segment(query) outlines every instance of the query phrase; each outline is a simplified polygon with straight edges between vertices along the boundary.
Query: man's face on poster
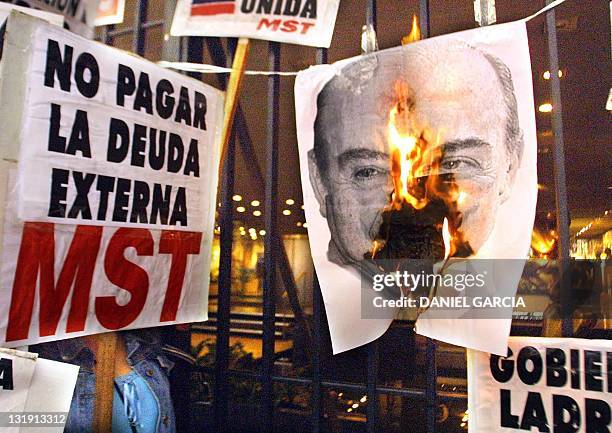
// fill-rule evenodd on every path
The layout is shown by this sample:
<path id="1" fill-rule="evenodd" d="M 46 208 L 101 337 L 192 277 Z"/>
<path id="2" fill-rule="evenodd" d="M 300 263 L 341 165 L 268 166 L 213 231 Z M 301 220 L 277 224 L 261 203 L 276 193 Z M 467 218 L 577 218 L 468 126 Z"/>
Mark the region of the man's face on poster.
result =
<path id="1" fill-rule="evenodd" d="M 320 207 L 321 214 L 327 219 L 332 239 L 328 253 L 331 261 L 344 264 L 361 261 L 372 246 L 381 224 L 381 214 L 388 205 L 394 188 L 391 174 L 389 132 L 389 112 L 398 99 L 396 83 L 401 83 L 407 90 L 406 104 L 415 134 L 421 134 L 427 144 L 426 153 L 441 149 L 441 156 L 436 175 L 451 174 L 463 196 L 457 207 L 461 220 L 460 230 L 475 253 L 484 244 L 494 227 L 497 209 L 509 195 L 522 150 L 522 145 L 511 78 L 508 70 L 500 60 L 462 44 L 429 46 L 421 44 L 424 48 L 398 49 L 374 57 L 369 56 L 345 67 L 342 72 L 330 81 L 319 95 L 317 120 L 315 126 L 315 149 L 310 154 L 310 176 Z"/>

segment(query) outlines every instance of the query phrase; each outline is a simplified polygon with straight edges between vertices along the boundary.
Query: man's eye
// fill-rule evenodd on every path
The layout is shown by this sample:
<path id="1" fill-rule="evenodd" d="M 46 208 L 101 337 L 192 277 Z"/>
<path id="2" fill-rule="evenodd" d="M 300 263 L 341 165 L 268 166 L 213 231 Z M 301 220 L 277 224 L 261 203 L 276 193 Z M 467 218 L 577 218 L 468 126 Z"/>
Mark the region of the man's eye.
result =
<path id="1" fill-rule="evenodd" d="M 353 174 L 354 178 L 359 181 L 363 181 L 370 180 L 384 173 L 383 172 L 383 171 L 377 168 L 371 167 L 367 167 L 358 170 Z"/>
<path id="2" fill-rule="evenodd" d="M 451 171 L 455 171 L 465 169 L 476 169 L 480 167 L 477 161 L 471 159 L 465 158 L 454 158 L 452 159 L 447 159 L 442 161 L 440 165 L 441 169 Z"/>

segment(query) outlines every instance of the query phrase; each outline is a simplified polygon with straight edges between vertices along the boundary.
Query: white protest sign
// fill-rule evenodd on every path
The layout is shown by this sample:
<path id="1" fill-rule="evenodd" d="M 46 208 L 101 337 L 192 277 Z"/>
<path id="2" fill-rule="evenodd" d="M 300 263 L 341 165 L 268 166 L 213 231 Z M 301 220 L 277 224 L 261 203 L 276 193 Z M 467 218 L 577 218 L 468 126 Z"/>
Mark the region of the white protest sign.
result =
<path id="1" fill-rule="evenodd" d="M 601 433 L 610 432 L 611 423 L 612 385 L 612 345 L 610 341 L 560 338 L 511 337 L 508 344 L 508 358 L 470 350 L 468 352 L 468 401 L 470 433 L 505 433 L 529 431 L 559 433 Z"/>
<path id="2" fill-rule="evenodd" d="M 73 395 L 78 377 L 79 367 L 75 365 L 44 359 L 38 357 L 24 410 L 25 413 L 34 413 L 47 414 L 46 420 L 51 426 L 44 426 L 44 433 L 62 433 L 67 419 L 67 415 L 70 409 Z M 32 430 L 25 427 L 21 431 L 27 432 Z"/>
<path id="3" fill-rule="evenodd" d="M 98 43 L 92 43 L 60 29 L 36 25 L 26 43 L 20 35 L 8 39 L 7 56 L 14 62 L 21 56 L 30 61 L 24 83 L 23 115 L 15 144 L 20 144 L 18 185 L 19 191 L 18 217 L 22 220 L 54 223 L 203 231 L 210 223 L 210 216 L 213 211 L 217 170 L 215 166 L 222 102 L 221 92 L 194 80 L 164 69 L 144 60 Z M 6 130 L 16 127 L 2 119 Z M 8 93 L 16 91 L 7 85 L 3 90 Z"/>
<path id="4" fill-rule="evenodd" d="M 13 60 L 4 65 L 1 93 L 0 122 L 5 133 L 0 139 L 4 160 L 0 167 L 0 192 L 5 195 L 6 205 L 3 213 L 0 288 L 0 344 L 12 347 L 121 329 L 132 329 L 206 320 L 210 262 L 220 150 L 219 139 L 223 105 L 223 92 L 117 50 L 92 42 L 24 15 L 10 15 L 5 56 Z M 38 200 L 59 204 L 65 213 L 52 218 Z M 52 188 L 54 169 L 70 173 L 67 182 L 60 182 L 58 191 Z M 134 207 L 134 201 L 143 200 L 142 190 L 151 184 L 150 204 Z M 167 169 L 169 164 L 178 165 L 180 144 L 184 142 L 182 165 L 177 173 Z M 54 106 L 61 109 L 61 121 L 52 122 Z M 94 79 L 100 82 L 95 96 L 88 92 Z M 181 187 L 184 191 L 184 202 L 175 199 Z M 112 157 L 125 158 L 120 162 L 109 162 L 109 148 Z M 71 126 L 87 119 L 78 132 Z M 52 196 L 58 192 L 63 196 L 58 203 Z M 77 219 L 70 219 L 72 209 L 79 214 Z M 25 219 L 18 218 L 17 209 L 26 214 Z M 172 156 L 163 157 L 167 145 Z M 131 219 L 137 209 L 141 216 Z M 81 149 L 72 156 L 70 149 Z M 106 220 L 101 209 L 107 207 Z"/>
<path id="5" fill-rule="evenodd" d="M 26 402 L 30 386 L 35 369 L 37 355 L 25 352 L 0 348 L 0 411 L 5 413 L 0 418 L 0 423 L 5 424 L 0 427 L 4 433 L 15 433 L 19 432 L 19 427 L 7 427 L 11 423 L 10 414 L 19 414 L 23 412 Z"/>
<path id="6" fill-rule="evenodd" d="M 93 29 L 94 21 L 98 4 L 98 0 L 67 0 L 63 1 L 33 0 L 12 0 L 12 3 L 17 5 L 63 15 L 65 19 L 65 24 L 68 29 L 82 36 L 89 38 L 93 37 Z"/>
<path id="7" fill-rule="evenodd" d="M 320 47 L 330 47 L 337 13 L 340 0 L 182 0 L 178 0 L 171 31 L 172 36 L 203 36 L 244 37 Z"/>

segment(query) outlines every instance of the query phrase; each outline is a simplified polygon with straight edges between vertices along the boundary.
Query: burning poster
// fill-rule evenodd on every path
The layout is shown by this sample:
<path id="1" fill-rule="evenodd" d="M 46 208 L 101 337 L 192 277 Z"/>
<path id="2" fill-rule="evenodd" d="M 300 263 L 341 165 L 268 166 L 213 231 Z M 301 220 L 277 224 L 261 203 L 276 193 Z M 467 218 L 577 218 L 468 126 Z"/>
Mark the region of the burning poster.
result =
<path id="1" fill-rule="evenodd" d="M 392 308 L 376 319 L 364 317 L 362 305 L 376 299 L 376 290 L 360 290 L 364 275 L 372 279 L 372 259 L 385 259 L 396 264 L 382 270 L 389 273 L 400 260 L 424 260 L 430 262 L 429 272 L 447 268 L 448 261 L 470 259 L 486 259 L 491 272 L 486 284 L 497 284 L 501 274 L 508 295 L 513 298 L 522 268 L 522 260 L 499 268 L 497 259 L 524 259 L 528 254 L 537 194 L 535 125 L 530 61 L 525 23 L 516 22 L 442 36 L 345 60 L 334 64 L 313 67 L 298 74 L 295 87 L 298 136 L 304 198 L 311 248 L 325 304 L 335 354 L 364 344 L 381 336 L 399 312 Z M 476 320 L 428 315 L 430 311 L 407 315 L 412 318 L 418 317 L 416 332 L 443 341 L 480 350 L 505 354 L 510 326 L 511 307 L 498 317 Z"/>

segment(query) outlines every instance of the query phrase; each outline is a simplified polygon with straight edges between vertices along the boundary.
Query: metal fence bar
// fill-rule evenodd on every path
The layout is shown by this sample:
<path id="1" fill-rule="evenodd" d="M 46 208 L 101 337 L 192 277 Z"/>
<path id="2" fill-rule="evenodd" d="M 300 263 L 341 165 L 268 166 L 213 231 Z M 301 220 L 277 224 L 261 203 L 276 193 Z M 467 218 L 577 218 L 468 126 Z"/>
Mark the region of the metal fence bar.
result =
<path id="1" fill-rule="evenodd" d="M 137 0 L 132 30 L 133 36 L 133 41 L 132 48 L 133 52 L 141 56 L 144 56 L 146 41 L 146 30 L 143 24 L 146 22 L 147 12 L 148 0 Z"/>
<path id="2" fill-rule="evenodd" d="M 215 386 L 214 401 L 215 407 L 215 423 L 217 431 L 221 433 L 226 432 L 229 400 L 228 375 L 230 348 L 230 338 L 231 284 L 233 225 L 233 207 L 232 198 L 234 191 L 235 169 L 235 134 L 232 133 L 228 146 L 223 169 L 220 220 L 221 233 L 220 238 L 220 260 L 218 288 L 217 326 L 216 335 Z"/>
<path id="3" fill-rule="evenodd" d="M 109 36 L 113 38 L 117 37 L 122 36 L 128 35 L 134 31 L 134 27 L 124 27 L 117 29 L 109 30 Z M 141 28 L 146 30 L 157 27 L 163 27 L 165 23 L 165 20 L 153 20 L 142 23 Z"/>
<path id="4" fill-rule="evenodd" d="M 307 350 L 312 346 L 311 341 L 312 341 L 310 329 L 300 304 L 293 273 L 289 261 L 287 253 L 282 240 L 280 237 L 276 237 L 277 249 L 279 255 L 277 258 L 277 264 L 283 284 L 288 296 L 289 301 L 297 323 L 300 327 L 306 340 L 305 346 Z M 259 165 L 242 108 L 239 102 L 236 110 L 234 124 L 241 150 L 245 160 L 249 162 L 246 167 L 251 177 L 260 189 L 265 190 L 265 178 Z M 223 64 L 220 62 L 225 62 L 225 56 L 219 38 L 207 38 L 207 46 L 212 58 L 216 64 Z"/>
<path id="5" fill-rule="evenodd" d="M 573 336 L 573 320 L 568 315 L 567 309 L 571 302 L 571 295 L 567 269 L 570 255 L 568 197 L 567 190 L 565 164 L 563 118 L 560 80 L 557 72 L 559 68 L 558 45 L 556 26 L 555 10 L 552 9 L 546 13 L 546 24 L 548 44 L 550 77 L 553 110 L 552 115 L 552 125 L 554 137 L 553 161 L 556 209 L 557 232 L 559 237 L 558 252 L 561 277 L 561 307 L 563 314 L 562 334 L 566 337 Z M 545 4 L 550 4 L 553 0 L 547 0 Z"/>
<path id="6" fill-rule="evenodd" d="M 375 31 L 377 27 L 377 15 L 376 0 L 367 0 L 366 7 L 366 24 L 371 24 L 373 27 Z"/>
<path id="7" fill-rule="evenodd" d="M 425 390 L 426 410 L 426 429 L 427 433 L 434 433 L 436 429 L 436 414 L 438 401 L 437 384 L 436 351 L 436 345 L 435 341 L 431 339 L 427 339 L 426 350 L 426 386 Z M 428 38 L 431 32 L 430 23 L 430 17 L 429 0 L 419 0 L 419 11 L 421 34 L 423 38 Z"/>
<path id="8" fill-rule="evenodd" d="M 101 40 L 104 44 L 113 46 L 112 45 L 114 41 L 114 38 L 112 34 L 113 31 L 115 26 L 113 25 L 109 25 L 107 26 L 103 27 Z"/>
<path id="9" fill-rule="evenodd" d="M 318 279 L 315 273 L 313 280 L 313 347 L 311 353 L 312 376 L 311 403 L 312 408 L 311 419 L 311 427 L 312 433 L 321 433 L 322 407 L 322 362 L 321 358 L 322 330 L 322 299 Z"/>
<path id="10" fill-rule="evenodd" d="M 366 384 L 366 393 L 368 400 L 366 411 L 367 419 L 367 433 L 377 433 L 378 429 L 379 408 L 378 401 L 377 385 L 378 373 L 378 342 L 374 341 L 367 345 L 367 361 Z M 375 32 L 377 29 L 377 4 L 376 0 L 367 0 L 366 5 L 366 24 L 371 26 Z"/>
<path id="11" fill-rule="evenodd" d="M 220 261 L 218 287 L 217 326 L 216 335 L 216 354 L 214 374 L 214 405 L 215 425 L 217 433 L 223 433 L 227 431 L 229 406 L 229 377 L 228 373 L 230 353 L 231 292 L 232 280 L 233 219 L 233 201 L 235 178 L 235 142 L 236 138 L 235 129 L 233 128 L 228 146 L 222 174 L 221 193 L 221 205 L 219 219 L 220 231 Z M 221 88 L 225 90 L 227 86 L 227 75 L 218 75 Z M 226 64 L 230 63 L 227 58 Z"/>
<path id="12" fill-rule="evenodd" d="M 311 421 L 312 433 L 320 433 L 322 430 L 322 362 L 321 356 L 322 338 L 323 314 L 323 301 L 318 278 L 315 271 L 313 279 L 313 305 L 312 309 L 313 321 L 313 341 L 311 354 L 312 376 L 311 404 L 312 408 Z M 318 48 L 316 51 L 316 64 L 326 64 L 328 61 L 328 49 Z"/>
<path id="13" fill-rule="evenodd" d="M 272 74 L 268 79 L 268 103 L 267 126 L 265 196 L 265 226 L 266 234 L 264 244 L 265 253 L 264 258 L 265 268 L 263 298 L 263 336 L 262 371 L 261 422 L 262 433 L 273 433 L 273 426 L 274 404 L 273 375 L 275 356 L 275 337 L 276 267 L 279 250 L 277 223 L 278 171 L 278 140 L 280 77 Z M 269 42 L 268 49 L 268 66 L 270 71 L 280 71 L 280 42 Z"/>
<path id="14" fill-rule="evenodd" d="M 203 37 L 198 37 L 192 36 L 187 38 L 187 49 L 188 61 L 194 63 L 203 63 Z M 200 80 L 202 79 L 202 74 L 197 72 L 188 72 L 187 74 L 193 78 Z M 225 66 L 224 64 L 220 66 Z"/>
<path id="15" fill-rule="evenodd" d="M 380 393 L 404 397 L 409 397 L 418 400 L 426 400 L 426 391 L 420 388 L 400 388 L 384 386 L 378 386 L 376 390 Z M 332 381 L 327 381 L 323 380 L 321 383 L 322 387 L 335 388 L 342 390 L 347 390 L 364 393 L 367 392 L 367 385 L 348 382 Z M 272 375 L 273 382 L 309 385 L 314 381 L 308 378 L 293 377 Z M 440 401 L 465 401 L 468 395 L 464 392 L 446 392 L 442 391 L 437 394 Z M 260 381 L 262 376 L 255 372 L 244 370 L 237 370 L 229 369 L 228 374 L 233 377 L 244 378 Z M 198 367 L 203 371 L 212 372 L 212 368 Z"/>
<path id="16" fill-rule="evenodd" d="M 427 433 L 434 433 L 436 429 L 435 426 L 437 406 L 437 379 L 436 356 L 436 344 L 434 340 L 428 338 L 427 342 L 426 353 L 426 421 Z"/>
<path id="17" fill-rule="evenodd" d="M 419 22 L 421 30 L 422 37 L 426 38 L 430 36 L 430 27 L 429 0 L 419 0 Z"/>
<path id="18" fill-rule="evenodd" d="M 367 433 L 379 433 L 378 422 L 379 415 L 378 392 L 377 386 L 378 372 L 378 358 L 379 354 L 378 347 L 379 346 L 378 339 L 368 344 L 367 349 L 367 373 L 366 384 L 367 406 L 366 410 L 367 418 Z"/>

